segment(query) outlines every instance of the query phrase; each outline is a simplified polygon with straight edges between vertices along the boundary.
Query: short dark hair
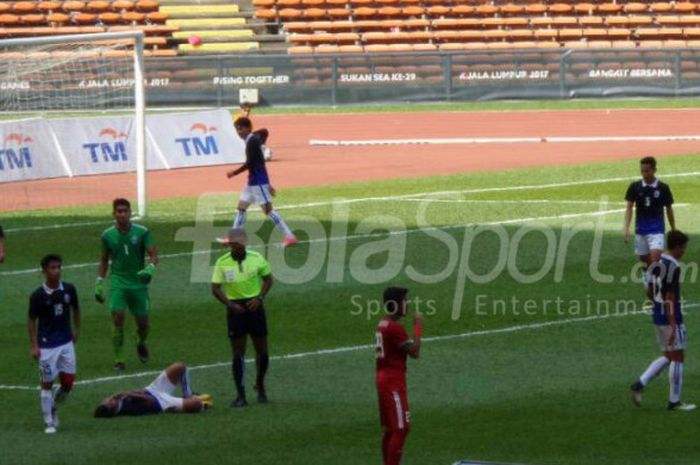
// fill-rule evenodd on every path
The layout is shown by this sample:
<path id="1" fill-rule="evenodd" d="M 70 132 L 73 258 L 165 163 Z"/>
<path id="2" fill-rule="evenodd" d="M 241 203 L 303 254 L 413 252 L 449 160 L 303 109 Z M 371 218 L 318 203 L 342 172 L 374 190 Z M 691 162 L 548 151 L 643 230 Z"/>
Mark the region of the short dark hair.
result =
<path id="1" fill-rule="evenodd" d="M 131 209 L 131 204 L 128 199 L 122 198 L 117 198 L 115 199 L 114 199 L 112 204 L 113 206 L 113 210 L 115 210 L 120 206 L 125 206 L 130 209 Z"/>
<path id="2" fill-rule="evenodd" d="M 116 410 L 109 407 L 103 403 L 102 403 L 97 406 L 94 412 L 94 418 L 108 418 L 116 416 Z"/>
<path id="3" fill-rule="evenodd" d="M 640 161 L 640 165 L 648 165 L 653 169 L 655 170 L 657 166 L 657 162 L 655 158 L 656 157 L 649 156 L 642 158 Z"/>
<path id="4" fill-rule="evenodd" d="M 670 251 L 678 247 L 685 246 L 689 241 L 689 236 L 682 232 L 678 230 L 671 230 L 667 235 L 667 246 Z"/>
<path id="5" fill-rule="evenodd" d="M 42 258 L 40 263 L 41 267 L 44 271 L 48 268 L 50 264 L 54 262 L 59 262 L 57 263 L 62 264 L 63 261 L 61 256 L 57 254 L 48 254 Z"/>
<path id="6" fill-rule="evenodd" d="M 405 288 L 395 287 L 389 287 L 384 290 L 383 294 L 384 306 L 386 312 L 392 314 L 398 311 L 400 303 L 405 300 L 406 296 L 409 290 Z"/>
<path id="7" fill-rule="evenodd" d="M 239 117 L 234 123 L 235 127 L 240 127 L 252 129 L 252 123 L 250 119 L 246 117 Z"/>

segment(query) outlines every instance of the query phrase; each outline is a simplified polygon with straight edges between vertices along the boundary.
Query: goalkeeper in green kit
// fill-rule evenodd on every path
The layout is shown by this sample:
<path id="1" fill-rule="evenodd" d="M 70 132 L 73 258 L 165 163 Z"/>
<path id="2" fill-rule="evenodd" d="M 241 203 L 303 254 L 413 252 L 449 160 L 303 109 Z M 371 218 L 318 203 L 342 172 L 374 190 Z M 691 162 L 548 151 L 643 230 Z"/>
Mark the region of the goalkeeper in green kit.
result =
<path id="1" fill-rule="evenodd" d="M 155 272 L 158 259 L 153 237 L 146 227 L 131 222 L 131 206 L 129 201 L 122 198 L 113 200 L 113 215 L 115 219 L 115 225 L 105 230 L 101 236 L 102 248 L 96 283 L 95 296 L 99 303 L 105 302 L 104 280 L 111 259 L 111 265 L 109 306 L 113 322 L 112 335 L 115 357 L 115 370 L 120 371 L 125 370 L 124 350 L 124 329 L 125 311 L 128 309 L 134 317 L 137 325 L 137 352 L 142 364 L 148 361 L 149 353 L 146 343 L 149 330 L 149 317 L 150 303 L 147 286 L 150 282 Z M 149 259 L 146 265 L 146 254 Z"/>

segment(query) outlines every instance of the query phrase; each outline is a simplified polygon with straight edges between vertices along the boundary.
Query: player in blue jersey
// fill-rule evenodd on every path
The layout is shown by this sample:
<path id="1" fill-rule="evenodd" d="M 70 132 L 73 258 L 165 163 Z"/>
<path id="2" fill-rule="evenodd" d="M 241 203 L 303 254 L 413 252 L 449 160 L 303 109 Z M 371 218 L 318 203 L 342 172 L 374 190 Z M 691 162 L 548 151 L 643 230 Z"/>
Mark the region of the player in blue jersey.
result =
<path id="1" fill-rule="evenodd" d="M 269 217 L 284 236 L 282 244 L 286 247 L 296 244 L 298 241 L 282 217 L 272 206 L 272 199 L 275 195 L 275 191 L 270 182 L 266 167 L 261 141 L 252 131 L 252 124 L 249 118 L 242 117 L 235 120 L 235 127 L 238 134 L 246 143 L 246 162 L 238 168 L 227 172 L 227 177 L 231 178 L 248 170 L 248 182 L 239 200 L 236 216 L 232 227 L 237 229 L 245 227 L 246 213 L 249 206 L 254 203 L 259 204 L 265 214 Z"/>
<path id="2" fill-rule="evenodd" d="M 58 426 L 58 418 L 55 404 L 64 400 L 73 387 L 76 370 L 76 360 L 74 344 L 78 340 L 81 320 L 77 291 L 74 286 L 61 280 L 62 258 L 57 255 L 47 255 L 41 261 L 41 267 L 46 280 L 30 297 L 28 326 L 32 357 L 39 362 L 41 381 L 40 401 L 45 424 L 45 433 L 50 434 L 55 433 Z M 51 389 L 57 376 L 60 380 L 60 386 L 55 390 Z M 71 313 L 73 324 L 71 328 Z"/>
<path id="3" fill-rule="evenodd" d="M 647 270 L 649 266 L 659 260 L 664 248 L 664 238 L 665 228 L 664 209 L 671 229 L 675 231 L 675 219 L 672 207 L 674 200 L 669 186 L 656 178 L 656 159 L 652 157 L 644 157 L 640 162 L 641 180 L 631 183 L 626 193 L 627 208 L 625 213 L 624 236 L 624 242 L 629 242 L 633 209 L 635 213 L 635 230 L 636 234 L 635 251 L 641 262 L 644 272 L 644 284 L 647 289 L 649 281 Z"/>
<path id="4" fill-rule="evenodd" d="M 653 298 L 653 322 L 656 328 L 657 339 L 664 355 L 655 360 L 631 387 L 633 401 L 638 407 L 641 403 L 643 388 L 667 367 L 669 368 L 670 395 L 668 405 L 668 410 L 680 410 L 687 411 L 695 409 L 695 405 L 681 402 L 684 366 L 684 352 L 686 345 L 686 329 L 684 325 L 680 284 L 681 276 L 681 267 L 679 261 L 685 253 L 689 239 L 687 235 L 677 230 L 669 232 L 667 239 L 668 248 L 658 261 L 650 267 L 651 282 L 648 289 Z"/>
<path id="5" fill-rule="evenodd" d="M 142 390 L 118 393 L 106 398 L 99 404 L 94 413 L 95 418 L 109 418 L 121 415 L 134 416 L 169 412 L 178 413 L 197 413 L 209 409 L 213 404 L 211 398 L 208 394 L 197 395 L 193 394 L 189 376 L 189 370 L 185 364 L 177 362 L 167 368 L 148 386 Z M 172 395 L 179 384 L 183 397 L 177 397 Z"/>

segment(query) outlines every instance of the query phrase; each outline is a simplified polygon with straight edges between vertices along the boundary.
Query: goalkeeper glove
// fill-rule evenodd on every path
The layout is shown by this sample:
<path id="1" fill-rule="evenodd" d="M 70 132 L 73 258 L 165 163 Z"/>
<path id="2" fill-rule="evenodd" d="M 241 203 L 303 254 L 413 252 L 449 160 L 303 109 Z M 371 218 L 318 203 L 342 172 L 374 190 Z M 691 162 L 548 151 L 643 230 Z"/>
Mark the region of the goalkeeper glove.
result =
<path id="1" fill-rule="evenodd" d="M 104 285 L 103 278 L 101 277 L 97 277 L 95 287 L 95 296 L 96 300 L 100 303 L 104 303 L 105 299 L 104 290 Z"/>
<path id="2" fill-rule="evenodd" d="M 156 270 L 156 267 L 152 262 L 143 269 L 137 273 L 138 278 L 142 283 L 146 284 L 150 283 L 154 274 Z"/>

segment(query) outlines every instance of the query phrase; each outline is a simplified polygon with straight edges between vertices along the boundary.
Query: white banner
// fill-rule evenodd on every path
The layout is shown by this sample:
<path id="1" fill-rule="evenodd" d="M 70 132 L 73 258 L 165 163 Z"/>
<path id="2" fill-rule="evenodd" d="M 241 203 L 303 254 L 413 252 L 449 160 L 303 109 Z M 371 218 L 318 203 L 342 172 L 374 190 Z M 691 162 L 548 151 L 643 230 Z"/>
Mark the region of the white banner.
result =
<path id="1" fill-rule="evenodd" d="M 133 117 L 96 117 L 52 120 L 37 119 L 0 123 L 0 182 L 68 176 L 93 175 L 136 171 L 135 138 L 132 133 Z M 229 112 L 224 109 L 177 114 L 149 114 L 146 119 L 147 169 L 153 170 L 240 163 L 245 162 L 245 145 L 235 132 Z"/>
<path id="2" fill-rule="evenodd" d="M 26 120 L 0 123 L 0 182 L 59 177 L 70 175 L 65 162 L 61 159 L 59 150 L 52 132 L 47 122 L 41 119 Z"/>
<path id="3" fill-rule="evenodd" d="M 146 123 L 149 138 L 152 142 L 159 158 L 164 159 L 169 168 L 175 168 L 236 163 L 241 163 L 245 161 L 245 144 L 235 132 L 231 116 L 228 111 L 221 109 L 212 111 L 206 111 L 178 114 L 160 114 L 148 115 Z"/>

